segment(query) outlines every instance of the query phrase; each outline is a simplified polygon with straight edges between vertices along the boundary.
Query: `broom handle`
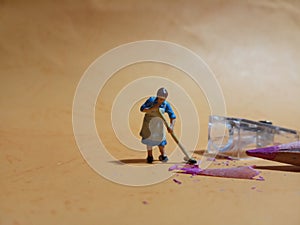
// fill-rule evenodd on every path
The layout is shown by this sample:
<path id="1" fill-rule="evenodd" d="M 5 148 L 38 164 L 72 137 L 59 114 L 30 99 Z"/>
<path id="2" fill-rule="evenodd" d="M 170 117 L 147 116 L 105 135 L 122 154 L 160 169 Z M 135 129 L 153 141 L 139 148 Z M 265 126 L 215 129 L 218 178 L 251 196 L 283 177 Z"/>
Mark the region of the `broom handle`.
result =
<path id="1" fill-rule="evenodd" d="M 184 155 L 190 159 L 191 159 L 191 158 L 184 147 L 180 142 L 176 136 L 173 130 L 170 133 L 172 137 L 177 144 L 184 154 Z M 165 125 L 169 130 L 170 128 L 170 127 L 165 117 L 160 109 L 158 109 L 160 117 L 161 117 Z"/>

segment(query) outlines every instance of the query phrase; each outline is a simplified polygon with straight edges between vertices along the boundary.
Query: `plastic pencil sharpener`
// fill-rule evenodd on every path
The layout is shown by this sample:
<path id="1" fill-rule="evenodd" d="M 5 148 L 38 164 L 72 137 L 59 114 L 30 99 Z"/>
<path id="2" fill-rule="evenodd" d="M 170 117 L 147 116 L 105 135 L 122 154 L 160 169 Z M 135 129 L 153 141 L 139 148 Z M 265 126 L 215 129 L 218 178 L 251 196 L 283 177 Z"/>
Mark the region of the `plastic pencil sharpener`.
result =
<path id="1" fill-rule="evenodd" d="M 245 119 L 226 117 L 213 115 L 209 117 L 208 134 L 208 153 L 230 156 L 230 157 L 239 159 L 244 158 L 248 158 L 245 152 L 246 150 L 251 149 L 292 142 L 299 141 L 299 132 L 295 130 L 285 128 L 273 125 L 271 121 L 260 121 L 258 122 Z"/>

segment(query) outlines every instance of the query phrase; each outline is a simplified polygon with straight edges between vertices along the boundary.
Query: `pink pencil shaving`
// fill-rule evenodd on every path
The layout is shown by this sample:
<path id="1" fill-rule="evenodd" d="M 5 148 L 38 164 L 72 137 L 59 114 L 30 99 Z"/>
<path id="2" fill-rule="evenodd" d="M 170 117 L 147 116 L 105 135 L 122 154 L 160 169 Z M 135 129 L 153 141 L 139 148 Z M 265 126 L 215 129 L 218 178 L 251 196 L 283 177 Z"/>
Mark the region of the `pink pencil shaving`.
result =
<path id="1" fill-rule="evenodd" d="M 186 165 L 182 167 L 177 166 L 172 168 L 171 170 L 177 170 L 184 173 L 188 174 L 199 175 L 203 175 L 219 177 L 234 178 L 247 179 L 251 179 L 258 175 L 260 172 L 256 170 L 251 166 L 245 166 L 229 168 L 206 169 L 202 169 L 197 166 L 199 165 Z"/>
<path id="2" fill-rule="evenodd" d="M 182 184 L 182 182 L 176 179 L 173 179 L 174 182 L 178 184 Z"/>

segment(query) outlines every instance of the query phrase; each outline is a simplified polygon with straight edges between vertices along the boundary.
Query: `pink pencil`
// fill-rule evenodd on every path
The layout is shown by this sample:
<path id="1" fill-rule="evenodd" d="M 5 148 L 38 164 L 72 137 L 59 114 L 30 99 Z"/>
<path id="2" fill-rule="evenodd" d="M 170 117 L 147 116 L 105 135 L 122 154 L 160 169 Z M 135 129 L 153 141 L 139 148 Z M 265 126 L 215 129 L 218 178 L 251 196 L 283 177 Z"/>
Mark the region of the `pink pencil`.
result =
<path id="1" fill-rule="evenodd" d="M 251 150 L 247 150 L 246 153 L 247 155 L 260 158 L 279 162 L 300 166 L 300 141 L 296 142 L 285 144 L 274 146 L 262 148 L 255 149 Z"/>

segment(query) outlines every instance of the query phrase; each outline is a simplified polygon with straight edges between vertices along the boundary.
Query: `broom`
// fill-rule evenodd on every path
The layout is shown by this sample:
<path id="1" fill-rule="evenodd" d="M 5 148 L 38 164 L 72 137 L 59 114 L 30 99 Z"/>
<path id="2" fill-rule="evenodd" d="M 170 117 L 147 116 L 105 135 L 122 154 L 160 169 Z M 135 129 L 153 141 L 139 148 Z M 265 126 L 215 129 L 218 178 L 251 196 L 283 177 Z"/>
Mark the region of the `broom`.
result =
<path id="1" fill-rule="evenodd" d="M 176 136 L 173 130 L 170 133 L 172 137 L 179 147 L 186 157 L 184 158 L 187 162 L 189 164 L 196 164 L 197 162 L 197 160 L 196 160 L 190 156 L 187 152 L 184 147 Z M 167 121 L 164 115 L 163 114 L 162 110 L 160 108 L 158 109 L 160 118 L 162 119 L 164 123 L 168 130 L 170 130 L 170 126 Z"/>

